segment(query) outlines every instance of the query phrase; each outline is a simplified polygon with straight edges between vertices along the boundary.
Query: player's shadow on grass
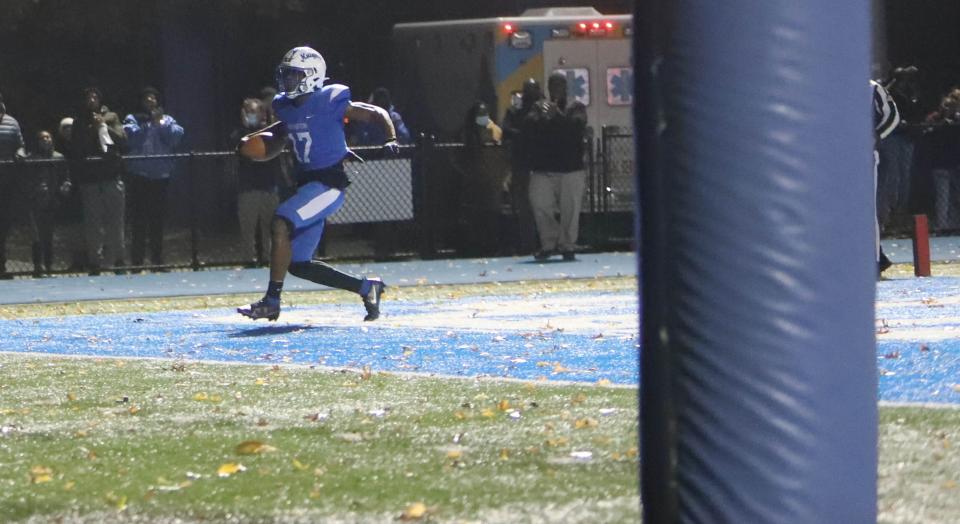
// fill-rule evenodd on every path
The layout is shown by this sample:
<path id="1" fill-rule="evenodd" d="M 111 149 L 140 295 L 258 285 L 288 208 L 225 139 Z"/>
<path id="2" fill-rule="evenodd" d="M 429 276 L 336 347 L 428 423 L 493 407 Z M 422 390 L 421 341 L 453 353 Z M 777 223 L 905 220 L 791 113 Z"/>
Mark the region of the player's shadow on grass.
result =
<path id="1" fill-rule="evenodd" d="M 305 325 L 281 325 L 277 326 L 269 326 L 254 328 L 232 333 L 228 336 L 231 338 L 240 338 L 255 337 L 279 335 L 315 329 L 315 326 Z"/>

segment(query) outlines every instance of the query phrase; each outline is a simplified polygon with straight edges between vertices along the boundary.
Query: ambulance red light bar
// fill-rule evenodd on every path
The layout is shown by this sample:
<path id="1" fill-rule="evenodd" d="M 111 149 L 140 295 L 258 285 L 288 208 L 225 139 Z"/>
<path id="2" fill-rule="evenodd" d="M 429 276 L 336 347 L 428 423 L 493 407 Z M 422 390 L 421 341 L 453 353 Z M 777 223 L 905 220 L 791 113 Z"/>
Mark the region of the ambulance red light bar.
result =
<path id="1" fill-rule="evenodd" d="M 587 21 L 583 22 L 580 22 L 574 25 L 573 30 L 574 33 L 581 36 L 606 36 L 615 30 L 616 26 L 613 21 Z"/>

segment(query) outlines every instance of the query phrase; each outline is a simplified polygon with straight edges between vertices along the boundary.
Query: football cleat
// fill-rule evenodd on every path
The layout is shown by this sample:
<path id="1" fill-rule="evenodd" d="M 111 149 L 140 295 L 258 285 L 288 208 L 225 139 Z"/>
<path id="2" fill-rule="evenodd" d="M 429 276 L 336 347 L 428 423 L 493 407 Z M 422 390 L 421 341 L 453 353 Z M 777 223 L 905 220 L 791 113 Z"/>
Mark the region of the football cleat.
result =
<path id="1" fill-rule="evenodd" d="M 280 313 L 280 300 L 271 298 L 266 296 L 259 301 L 244 307 L 237 308 L 238 313 L 254 320 L 265 318 L 271 321 L 276 321 Z"/>
<path id="2" fill-rule="evenodd" d="M 371 278 L 366 280 L 365 284 L 369 284 L 369 289 L 366 294 L 362 294 L 363 304 L 368 314 L 364 317 L 364 321 L 372 321 L 379 318 L 380 312 L 379 306 L 382 295 L 386 286 L 379 278 Z"/>

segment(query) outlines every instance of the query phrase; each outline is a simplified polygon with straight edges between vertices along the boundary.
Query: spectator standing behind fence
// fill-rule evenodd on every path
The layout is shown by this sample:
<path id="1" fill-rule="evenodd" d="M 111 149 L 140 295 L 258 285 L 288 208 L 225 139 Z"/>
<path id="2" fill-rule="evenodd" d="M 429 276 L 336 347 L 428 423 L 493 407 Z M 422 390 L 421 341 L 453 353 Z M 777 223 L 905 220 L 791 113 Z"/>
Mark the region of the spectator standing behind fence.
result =
<path id="1" fill-rule="evenodd" d="M 7 113 L 2 94 L 0 94 L 0 163 L 0 180 L 0 278 L 11 278 L 6 269 L 6 249 L 7 237 L 11 228 L 14 215 L 14 207 L 16 204 L 17 170 L 8 162 L 14 160 L 22 160 L 25 156 L 23 136 L 18 121 Z"/>
<path id="2" fill-rule="evenodd" d="M 540 101 L 543 97 L 540 85 L 535 79 L 531 78 L 524 82 L 522 91 L 512 98 L 511 106 L 505 113 L 502 129 L 505 143 L 509 147 L 511 163 L 511 172 L 508 188 L 511 206 L 517 221 L 516 228 L 516 236 L 512 243 L 518 254 L 528 255 L 536 250 L 537 243 L 535 221 L 529 199 L 530 168 L 529 163 L 529 147 L 524 143 L 523 123 L 526 116 L 536 102 Z"/>
<path id="3" fill-rule="evenodd" d="M 535 255 L 535 259 L 542 261 L 559 252 L 565 261 L 575 261 L 579 228 L 579 220 L 586 180 L 584 157 L 584 144 L 587 120 L 586 107 L 578 101 L 569 102 L 567 98 L 567 77 L 558 71 L 549 76 L 548 83 L 549 100 L 542 100 L 534 104 L 524 120 L 525 143 L 531 148 L 529 157 L 531 170 L 529 191 L 531 204 L 540 240 L 540 250 Z"/>
<path id="4" fill-rule="evenodd" d="M 111 265 L 115 267 L 124 265 L 124 226 L 125 186 L 121 178 L 124 169 L 121 154 L 126 142 L 126 136 L 120 118 L 102 103 L 102 96 L 99 88 L 89 87 L 82 91 L 81 107 L 74 118 L 71 141 L 67 156 L 70 161 L 70 175 L 68 187 L 77 187 L 80 193 L 88 267 L 90 275 L 98 275 L 105 266 Z"/>
<path id="5" fill-rule="evenodd" d="M 263 162 L 256 162 L 239 155 L 235 170 L 238 182 L 238 214 L 241 236 L 241 248 L 248 266 L 263 266 L 269 258 L 270 248 L 270 226 L 273 215 L 279 203 L 278 188 L 281 184 L 288 188 L 292 184 L 288 181 L 282 162 L 282 156 Z M 263 102 L 257 98 L 248 98 L 243 101 L 240 113 L 242 126 L 234 130 L 230 137 L 230 144 L 238 145 L 244 136 L 269 125 L 269 115 Z"/>
<path id="6" fill-rule="evenodd" d="M 69 178 L 60 185 L 60 201 L 59 210 L 63 224 L 61 230 L 69 255 L 68 272 L 80 272 L 87 266 L 82 213 L 82 207 L 79 192 L 71 191 L 71 183 Z M 73 117 L 63 117 L 60 122 L 58 129 L 59 151 L 69 152 L 72 137 Z"/>
<path id="7" fill-rule="evenodd" d="M 957 220 L 954 205 L 960 161 L 960 88 L 954 88 L 943 97 L 937 109 L 926 117 L 925 122 L 926 126 L 922 142 L 923 152 L 919 156 L 923 163 L 923 168 L 918 170 L 922 172 L 929 171 L 932 184 L 934 216 L 933 224 L 938 233 L 956 229 Z"/>
<path id="8" fill-rule="evenodd" d="M 878 150 L 878 144 L 889 136 L 900 123 L 899 113 L 896 104 L 885 88 L 878 81 L 870 80 L 872 91 L 875 131 L 874 168 L 874 202 L 876 202 L 878 182 L 878 172 L 880 157 Z M 878 267 L 878 276 L 893 264 L 883 252 L 880 242 L 880 235 L 879 220 L 876 216 L 876 207 L 875 212 L 876 227 L 875 231 L 876 259 Z"/>
<path id="9" fill-rule="evenodd" d="M 176 166 L 174 158 L 152 158 L 148 159 L 132 159 L 127 162 L 129 177 L 127 178 L 132 228 L 131 259 L 133 265 L 141 267 L 144 263 L 148 243 L 151 261 L 154 266 L 163 265 L 162 250 L 166 209 L 166 197 L 171 176 Z M 172 116 L 165 114 L 160 102 L 161 95 L 157 89 L 148 86 L 143 89 L 140 96 L 141 112 L 127 115 L 123 123 L 123 128 L 127 136 L 128 152 L 133 155 L 167 155 L 175 153 L 184 133 L 183 129 Z"/>
<path id="10" fill-rule="evenodd" d="M 67 179 L 67 167 L 62 154 L 56 151 L 53 136 L 49 131 L 41 130 L 37 135 L 37 150 L 28 158 L 37 162 L 30 164 L 30 170 L 27 174 L 29 201 L 28 215 L 32 239 L 32 258 L 35 277 L 52 272 L 53 252 L 53 237 L 58 205 L 58 194 L 61 186 Z"/>
<path id="11" fill-rule="evenodd" d="M 384 110 L 388 113 L 395 129 L 398 144 L 409 144 L 411 140 L 410 133 L 403 121 L 402 117 L 392 104 L 392 98 L 388 89 L 384 87 L 379 87 L 373 90 L 367 102 Z M 385 141 L 385 133 L 381 126 L 373 123 L 356 121 L 349 123 L 347 127 L 348 143 L 352 146 L 381 146 Z"/>
<path id="12" fill-rule="evenodd" d="M 502 129 L 491 119 L 487 105 L 481 101 L 476 101 L 467 111 L 461 134 L 464 147 L 458 159 L 461 176 L 459 187 L 458 234 L 458 251 L 469 256 L 481 256 L 493 254 L 499 249 L 498 222 L 500 216 L 503 182 L 508 171 L 506 160 L 501 149 L 490 147 L 500 145 L 502 140 Z"/>

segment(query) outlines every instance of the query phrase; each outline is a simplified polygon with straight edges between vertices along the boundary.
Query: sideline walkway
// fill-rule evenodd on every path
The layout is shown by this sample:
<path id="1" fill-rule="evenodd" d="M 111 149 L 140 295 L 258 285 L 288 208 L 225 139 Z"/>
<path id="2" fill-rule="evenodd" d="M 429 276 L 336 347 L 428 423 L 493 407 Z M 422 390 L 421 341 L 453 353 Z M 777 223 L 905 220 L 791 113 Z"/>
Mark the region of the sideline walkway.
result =
<path id="1" fill-rule="evenodd" d="M 930 241 L 931 261 L 942 262 L 960 262 L 960 237 L 954 236 L 948 236 L 944 237 L 930 237 Z M 913 263 L 912 242 L 911 238 L 900 238 L 896 239 L 885 239 L 881 241 L 885 254 L 895 263 Z"/>
<path id="2" fill-rule="evenodd" d="M 108 275 L 17 279 L 9 281 L 0 281 L 0 304 L 38 303 L 208 295 L 264 292 L 269 270 L 263 269 L 223 269 L 193 272 L 150 273 L 120 276 Z M 336 265 L 340 269 L 356 275 L 381 276 L 389 286 L 405 286 L 431 284 L 460 284 L 622 276 L 637 276 L 637 258 L 633 252 L 618 253 L 588 253 L 579 255 L 576 262 L 562 262 L 558 256 L 546 263 L 535 262 L 531 257 L 518 257 L 365 263 Z M 323 290 L 328 288 L 290 276 L 283 287 L 285 291 Z"/>
<path id="3" fill-rule="evenodd" d="M 112 275 L 60 277 L 0 281 L 0 304 L 15 304 L 139 298 L 153 298 L 264 292 L 268 270 L 262 269 L 224 269 L 116 276 Z M 462 284 L 618 276 L 637 276 L 637 256 L 631 252 L 580 254 L 577 262 L 562 262 L 558 256 L 546 263 L 537 263 L 530 257 L 515 257 L 389 262 L 338 265 L 342 270 L 359 275 L 381 276 L 390 286 L 404 286 L 424 284 Z M 960 262 L 960 237 L 930 237 L 931 259 L 938 262 L 951 261 Z M 882 240 L 884 251 L 894 263 L 912 263 L 912 244 L 910 238 Z M 327 288 L 293 277 L 288 277 L 284 289 L 288 291 L 322 290 Z"/>

